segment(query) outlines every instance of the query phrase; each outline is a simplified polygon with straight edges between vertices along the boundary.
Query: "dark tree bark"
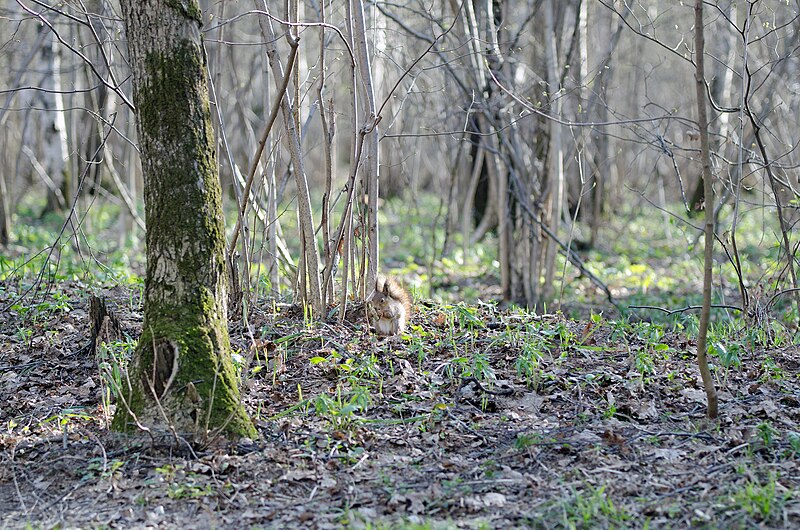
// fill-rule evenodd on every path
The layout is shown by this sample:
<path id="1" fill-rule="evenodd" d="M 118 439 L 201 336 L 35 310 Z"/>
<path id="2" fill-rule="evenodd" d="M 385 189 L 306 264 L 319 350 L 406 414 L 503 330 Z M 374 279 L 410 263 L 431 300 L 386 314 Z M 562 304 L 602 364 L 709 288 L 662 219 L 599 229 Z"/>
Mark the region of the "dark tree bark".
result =
<path id="1" fill-rule="evenodd" d="M 121 2 L 133 75 L 133 91 L 143 171 L 147 234 L 147 269 L 145 283 L 143 332 L 133 358 L 127 388 L 123 388 L 112 427 L 124 431 L 140 426 L 166 428 L 175 435 L 190 435 L 198 442 L 221 433 L 232 438 L 255 435 L 255 431 L 240 402 L 236 373 L 231 362 L 226 311 L 226 281 L 224 223 L 208 97 L 206 62 L 200 34 L 201 14 L 196 0 L 177 2 L 166 0 L 125 0 Z"/>
<path id="2" fill-rule="evenodd" d="M 10 245 L 11 217 L 10 204 L 4 171 L 0 171 L 0 247 L 4 247 Z"/>

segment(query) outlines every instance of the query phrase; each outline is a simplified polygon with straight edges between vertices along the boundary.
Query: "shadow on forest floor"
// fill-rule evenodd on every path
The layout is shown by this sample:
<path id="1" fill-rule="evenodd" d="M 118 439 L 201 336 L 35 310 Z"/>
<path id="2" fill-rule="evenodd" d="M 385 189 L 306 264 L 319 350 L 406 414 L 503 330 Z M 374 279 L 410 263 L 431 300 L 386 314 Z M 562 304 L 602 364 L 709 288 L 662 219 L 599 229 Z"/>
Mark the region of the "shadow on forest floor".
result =
<path id="1" fill-rule="evenodd" d="M 800 379 L 800 353 L 796 346 L 778 348 L 744 347 L 716 367 L 721 417 L 717 423 L 704 420 L 705 398 L 695 365 L 693 340 L 657 324 L 633 324 L 596 317 L 576 322 L 559 315 L 536 316 L 519 310 L 499 310 L 491 305 L 438 305 L 418 303 L 406 337 L 383 340 L 368 331 L 363 321 L 307 323 L 292 307 L 259 308 L 250 320 L 259 345 L 252 351 L 249 335 L 239 323 L 231 323 L 231 341 L 242 357 L 257 350 L 243 384 L 244 400 L 262 438 L 229 446 L 217 442 L 202 450 L 121 439 L 106 430 L 110 411 L 102 407 L 106 386 L 94 354 L 88 352 L 89 317 L 80 284 L 60 284 L 69 301 L 40 309 L 35 319 L 10 310 L 0 316 L 0 517 L 5 528 L 95 527 L 222 528 L 637 528 L 787 528 L 800 526 Z M 141 314 L 136 295 L 120 288 L 106 292 L 130 341 L 105 346 L 106 355 L 125 355 L 141 330 Z"/>

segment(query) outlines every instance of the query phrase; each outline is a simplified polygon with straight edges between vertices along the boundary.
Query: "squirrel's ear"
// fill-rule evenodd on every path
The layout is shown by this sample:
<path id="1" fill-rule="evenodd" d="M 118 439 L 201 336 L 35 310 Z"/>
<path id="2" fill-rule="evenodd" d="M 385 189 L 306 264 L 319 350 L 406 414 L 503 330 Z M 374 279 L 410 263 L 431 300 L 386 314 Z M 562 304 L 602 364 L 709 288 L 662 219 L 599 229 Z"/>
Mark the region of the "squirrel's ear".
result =
<path id="1" fill-rule="evenodd" d="M 384 295 L 389 296 L 389 283 L 390 282 L 386 281 L 384 283 L 383 289 L 382 291 Z"/>

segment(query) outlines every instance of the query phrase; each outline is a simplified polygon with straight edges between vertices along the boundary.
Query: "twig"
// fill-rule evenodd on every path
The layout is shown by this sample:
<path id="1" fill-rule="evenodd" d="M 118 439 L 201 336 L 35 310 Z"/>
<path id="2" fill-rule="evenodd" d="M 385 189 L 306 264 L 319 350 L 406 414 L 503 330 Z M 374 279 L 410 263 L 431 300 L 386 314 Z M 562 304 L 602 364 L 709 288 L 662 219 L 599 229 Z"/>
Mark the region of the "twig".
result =
<path id="1" fill-rule="evenodd" d="M 462 420 L 454 415 L 450 408 L 445 409 L 448 416 L 454 421 L 462 426 L 466 430 L 476 437 L 480 439 L 485 444 L 489 442 L 486 437 L 479 433 L 468 425 Z"/>
<path id="2" fill-rule="evenodd" d="M 772 305 L 776 300 L 776 299 L 785 294 L 796 292 L 800 291 L 800 287 L 794 287 L 792 288 L 786 289 L 778 292 L 771 297 L 767 303 L 765 307 L 766 311 L 769 311 Z"/>
<path id="3" fill-rule="evenodd" d="M 447 36 L 454 27 L 463 7 L 463 1 L 456 14 L 450 27 L 434 38 L 424 52 L 417 57 L 417 59 L 412 62 L 399 77 L 388 93 L 386 97 L 378 109 L 376 115 L 375 126 L 382 117 L 382 111 L 391 99 L 398 86 L 402 81 L 411 71 L 435 46 L 443 37 Z"/>
<path id="4" fill-rule="evenodd" d="M 98 79 L 109 89 L 119 96 L 122 102 L 131 110 L 136 110 L 133 104 L 127 97 L 120 87 L 115 82 L 113 75 L 110 71 L 112 83 L 109 83 L 99 72 L 92 61 L 85 56 L 81 51 L 67 42 L 55 29 L 52 23 L 40 12 L 35 11 L 20 1 L 16 0 L 18 5 L 25 11 L 39 20 L 51 30 L 60 43 L 84 61 L 89 67 Z M 46 7 L 50 10 L 50 5 Z"/>
<path id="5" fill-rule="evenodd" d="M 498 390 L 494 390 L 486 388 L 476 377 L 472 376 L 462 377 L 460 385 L 458 390 L 460 390 L 465 387 L 466 387 L 468 383 L 471 383 L 478 387 L 479 390 L 487 394 L 501 396 L 513 395 L 514 391 L 510 388 L 505 388 Z"/>
<path id="6" fill-rule="evenodd" d="M 609 287 L 599 278 L 586 268 L 580 256 L 568 245 L 559 239 L 552 229 L 539 219 L 535 213 L 525 201 L 520 200 L 519 204 L 532 221 L 538 225 L 546 235 L 552 239 L 562 249 L 565 256 L 580 272 L 584 276 L 588 277 L 591 282 L 604 291 L 609 302 L 620 311 L 622 309 L 614 299 Z M 512 173 L 511 175 L 518 184 L 518 177 Z"/>
<path id="7" fill-rule="evenodd" d="M 269 134 L 273 126 L 279 112 L 284 95 L 288 87 L 297 54 L 299 39 L 289 39 L 291 48 L 289 59 L 283 80 L 277 95 L 274 100 L 272 108 L 257 149 L 244 190 L 242 198 L 242 204 L 239 211 L 240 215 L 237 218 L 237 222 L 232 235 L 228 253 L 229 259 L 232 255 L 240 232 L 242 227 L 242 221 L 245 216 L 248 203 L 249 195 L 257 168 L 261 157 Z"/>
<path id="8" fill-rule="evenodd" d="M 627 307 L 630 309 L 648 309 L 661 311 L 670 315 L 687 311 L 692 310 L 702 309 L 702 306 L 688 306 L 678 309 L 671 309 L 655 306 L 632 305 Z M 721 304 L 712 304 L 710 308 L 723 309 L 729 309 L 738 311 L 744 313 L 745 311 L 743 308 L 736 306 Z"/>

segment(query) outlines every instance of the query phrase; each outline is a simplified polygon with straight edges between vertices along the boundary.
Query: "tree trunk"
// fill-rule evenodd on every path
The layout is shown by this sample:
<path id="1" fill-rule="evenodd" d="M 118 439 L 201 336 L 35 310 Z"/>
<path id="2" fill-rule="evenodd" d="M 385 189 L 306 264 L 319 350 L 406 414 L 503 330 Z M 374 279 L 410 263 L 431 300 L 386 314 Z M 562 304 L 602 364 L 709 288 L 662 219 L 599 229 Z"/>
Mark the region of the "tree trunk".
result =
<path id="1" fill-rule="evenodd" d="M 366 116 L 362 127 L 366 129 L 364 144 L 363 187 L 366 191 L 367 199 L 367 276 L 364 286 L 374 286 L 377 276 L 379 253 L 378 203 L 379 177 L 378 119 L 374 93 L 373 81 L 366 39 L 366 29 L 363 0 L 355 0 L 351 5 L 353 19 L 352 28 L 352 40 L 355 44 L 354 51 L 363 85 L 362 89 L 366 106 L 365 110 Z M 368 296 L 370 287 L 366 287 L 364 294 Z"/>
<path id="2" fill-rule="evenodd" d="M 547 169 L 547 184 L 543 194 L 547 212 L 545 219 L 557 236 L 561 222 L 564 189 L 564 171 L 561 134 L 562 126 L 554 120 L 549 121 L 549 141 Z M 545 3 L 544 15 L 546 38 L 545 44 L 548 91 L 548 97 L 552 100 L 551 111 L 554 116 L 560 117 L 562 108 L 558 72 L 558 53 L 556 45 L 557 39 L 555 21 L 555 0 Z M 544 282 L 535 303 L 550 302 L 553 297 L 553 282 L 555 270 L 555 257 L 558 249 L 555 242 L 550 239 L 545 242 Z M 533 277 L 532 281 L 539 283 L 539 277 Z"/>
<path id="3" fill-rule="evenodd" d="M 298 216 L 300 233 L 303 250 L 298 271 L 302 299 L 310 304 L 315 315 L 323 315 L 325 307 L 322 296 L 319 266 L 319 254 L 315 236 L 309 185 L 304 165 L 299 128 L 287 95 L 283 93 L 278 95 L 290 152 L 297 191 Z M 278 57 L 277 44 L 278 37 L 272 26 L 272 21 L 261 16 L 259 23 L 262 34 L 265 38 L 265 49 L 276 84 L 280 87 L 285 75 L 290 75 L 290 71 L 284 74 L 282 65 Z M 297 46 L 299 40 L 291 30 L 290 35 L 293 46 Z M 263 1 L 262 5 L 265 12 L 269 12 L 267 2 Z M 293 105 L 299 105 L 296 100 Z"/>
<path id="4" fill-rule="evenodd" d="M 45 70 L 42 76 L 41 84 L 42 90 L 41 97 L 44 108 L 48 111 L 43 114 L 45 120 L 42 124 L 43 136 L 43 145 L 41 162 L 45 172 L 53 183 L 53 189 L 48 190 L 46 212 L 65 211 L 72 196 L 69 184 L 67 161 L 67 131 L 64 113 L 64 106 L 61 83 L 61 48 L 57 42 L 57 38 L 48 27 L 43 25 L 39 31 L 51 33 L 44 39 L 41 50 L 41 60 Z"/>
<path id="5" fill-rule="evenodd" d="M 0 168 L 0 247 L 5 247 L 10 244 L 11 216 L 9 205 L 10 205 L 7 188 L 4 168 Z"/>
<path id="6" fill-rule="evenodd" d="M 240 403 L 236 373 L 231 362 L 226 310 L 226 282 L 224 224 L 207 85 L 206 61 L 200 35 L 201 15 L 196 0 L 178 3 L 161 0 L 122 0 L 121 5 L 127 35 L 143 173 L 147 234 L 147 269 L 145 283 L 143 332 L 133 358 L 127 385 L 121 393 L 113 423 L 115 429 L 126 431 L 135 426 L 166 428 L 175 436 L 191 435 L 197 442 L 222 433 L 233 438 L 257 434 Z"/>
<path id="7" fill-rule="evenodd" d="M 704 63 L 703 0 L 696 0 L 695 11 L 695 46 L 696 68 L 695 76 L 698 111 L 698 125 L 700 134 L 705 202 L 705 236 L 704 259 L 703 303 L 701 312 L 697 345 L 697 351 L 698 363 L 707 397 L 707 416 L 712 419 L 717 417 L 718 411 L 718 400 L 707 358 L 707 336 L 710 317 L 712 269 L 713 265 L 714 221 L 714 203 L 709 146 L 708 121 L 706 99 Z"/>

